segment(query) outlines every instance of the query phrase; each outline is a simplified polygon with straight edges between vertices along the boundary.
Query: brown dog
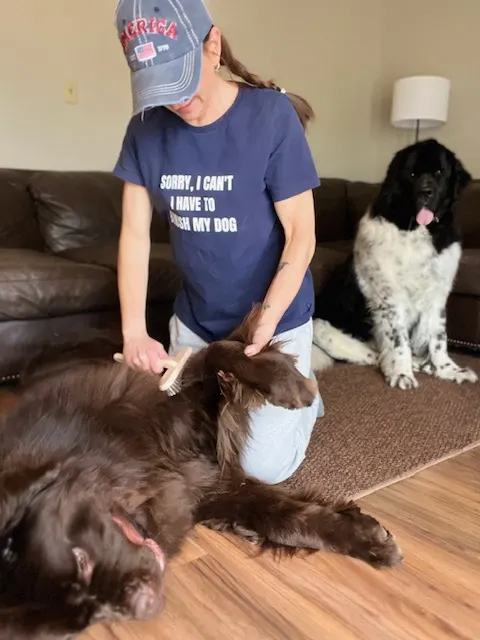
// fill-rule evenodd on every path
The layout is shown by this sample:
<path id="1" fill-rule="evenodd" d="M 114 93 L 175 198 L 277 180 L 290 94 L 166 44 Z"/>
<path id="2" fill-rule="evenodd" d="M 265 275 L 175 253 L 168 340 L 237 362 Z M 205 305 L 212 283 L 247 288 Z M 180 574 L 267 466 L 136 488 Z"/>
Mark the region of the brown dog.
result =
<path id="1" fill-rule="evenodd" d="M 72 356 L 35 365 L 31 379 L 13 410 L 6 416 L 0 429 L 0 639 L 17 640 L 71 637 L 99 620 L 146 619 L 159 614 L 163 607 L 162 578 L 169 560 L 180 551 L 183 542 L 196 523 L 234 532 L 258 543 L 262 548 L 328 550 L 359 558 L 376 567 L 396 565 L 402 556 L 392 536 L 372 517 L 362 514 L 354 504 L 327 504 L 314 494 L 292 494 L 245 477 L 239 467 L 239 454 L 249 433 L 248 410 L 266 402 L 293 409 L 311 405 L 317 385 L 295 369 L 294 359 L 271 344 L 255 357 L 246 357 L 243 351 L 251 336 L 253 314 L 229 339 L 214 343 L 192 356 L 184 373 L 182 392 L 171 398 L 158 391 L 158 382 L 155 376 L 136 372 L 107 360 Z"/>

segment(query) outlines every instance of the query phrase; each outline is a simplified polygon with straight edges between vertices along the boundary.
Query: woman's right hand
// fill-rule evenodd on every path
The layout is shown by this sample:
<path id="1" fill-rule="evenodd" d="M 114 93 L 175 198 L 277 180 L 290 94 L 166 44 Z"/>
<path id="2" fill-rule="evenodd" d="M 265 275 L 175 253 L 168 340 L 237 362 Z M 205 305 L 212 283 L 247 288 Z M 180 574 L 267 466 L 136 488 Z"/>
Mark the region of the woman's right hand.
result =
<path id="1" fill-rule="evenodd" d="M 162 344 L 152 338 L 147 334 L 142 335 L 128 338 L 124 340 L 123 354 L 125 363 L 132 368 L 158 374 L 162 373 L 166 366 L 161 362 L 170 359 Z"/>

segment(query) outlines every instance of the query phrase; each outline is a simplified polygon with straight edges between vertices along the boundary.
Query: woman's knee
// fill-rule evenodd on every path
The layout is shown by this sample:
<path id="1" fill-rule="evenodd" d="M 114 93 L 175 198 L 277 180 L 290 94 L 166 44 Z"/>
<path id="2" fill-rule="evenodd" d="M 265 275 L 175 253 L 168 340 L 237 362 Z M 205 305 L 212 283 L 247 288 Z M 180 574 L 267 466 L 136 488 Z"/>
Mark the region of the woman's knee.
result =
<path id="1" fill-rule="evenodd" d="M 243 470 L 246 475 L 256 479 L 267 484 L 274 485 L 282 482 L 290 478 L 299 467 L 305 458 L 307 445 L 294 443 L 292 448 L 287 455 L 277 455 L 264 451 L 259 450 L 252 452 L 246 451 L 241 460 Z"/>
<path id="2" fill-rule="evenodd" d="M 294 474 L 304 460 L 318 413 L 318 401 L 311 407 L 294 412 L 276 407 L 266 407 L 264 411 L 252 417 L 251 426 L 251 435 L 241 456 L 241 465 L 245 474 L 268 484 L 277 484 L 286 480 Z"/>
<path id="3" fill-rule="evenodd" d="M 258 465 L 253 465 L 250 467 L 247 463 L 243 471 L 247 476 L 269 485 L 275 485 L 283 482 L 289 479 L 299 467 L 305 456 L 303 455 L 296 463 L 287 466 L 281 467 L 273 465 L 266 465 L 262 464 Z"/>

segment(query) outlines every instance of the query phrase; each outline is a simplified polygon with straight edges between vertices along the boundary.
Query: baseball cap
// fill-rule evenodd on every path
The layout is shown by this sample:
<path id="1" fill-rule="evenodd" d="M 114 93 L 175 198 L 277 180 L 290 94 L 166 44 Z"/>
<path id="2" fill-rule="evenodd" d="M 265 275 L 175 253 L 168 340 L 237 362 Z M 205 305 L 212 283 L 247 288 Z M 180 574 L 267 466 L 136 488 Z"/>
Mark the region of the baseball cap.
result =
<path id="1" fill-rule="evenodd" d="M 184 102 L 193 97 L 199 85 L 202 68 L 203 53 L 202 49 L 203 43 L 213 24 L 203 0 L 119 0 L 116 12 L 116 21 L 118 34 L 131 74 L 133 109 L 135 115 L 149 108 Z"/>

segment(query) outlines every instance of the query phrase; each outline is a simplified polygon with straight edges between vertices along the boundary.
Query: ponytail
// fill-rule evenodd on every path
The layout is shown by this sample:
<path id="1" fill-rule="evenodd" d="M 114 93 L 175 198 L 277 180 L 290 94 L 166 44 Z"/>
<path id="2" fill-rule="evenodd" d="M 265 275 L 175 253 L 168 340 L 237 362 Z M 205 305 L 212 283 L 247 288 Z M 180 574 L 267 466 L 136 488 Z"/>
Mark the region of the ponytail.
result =
<path id="1" fill-rule="evenodd" d="M 280 91 L 281 90 L 272 80 L 266 81 L 262 80 L 258 75 L 252 73 L 239 61 L 234 57 L 231 47 L 223 35 L 221 37 L 221 51 L 220 65 L 228 70 L 233 75 L 241 79 L 247 84 L 259 88 L 266 88 Z M 310 104 L 303 98 L 295 94 L 286 92 L 286 94 L 292 103 L 295 109 L 304 129 L 306 129 L 308 124 L 314 117 L 314 112 Z"/>

